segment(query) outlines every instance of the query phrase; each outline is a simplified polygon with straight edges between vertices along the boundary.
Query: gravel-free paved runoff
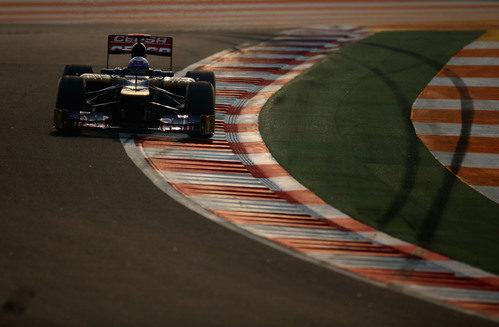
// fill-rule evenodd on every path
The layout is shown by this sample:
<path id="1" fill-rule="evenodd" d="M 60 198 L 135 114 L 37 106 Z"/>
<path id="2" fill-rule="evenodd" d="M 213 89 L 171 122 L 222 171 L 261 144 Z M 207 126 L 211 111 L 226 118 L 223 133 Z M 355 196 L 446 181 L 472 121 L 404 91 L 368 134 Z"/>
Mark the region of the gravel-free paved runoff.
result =
<path id="1" fill-rule="evenodd" d="M 272 31 L 169 32 L 163 28 L 142 26 L 4 25 L 0 27 L 1 58 L 0 81 L 0 132 L 1 136 L 0 159 L 0 209 L 0 326 L 143 326 L 188 325 L 369 326 L 486 326 L 494 323 L 444 308 L 388 290 L 375 287 L 293 258 L 230 231 L 186 209 L 157 189 L 127 157 L 118 138 L 102 134 L 89 134 L 77 138 L 56 136 L 51 128 L 58 79 L 65 63 L 88 63 L 99 69 L 105 62 L 106 34 L 118 32 L 147 32 L 173 35 L 175 39 L 174 60 L 176 70 L 220 50 L 248 41 L 256 41 L 271 35 Z"/>

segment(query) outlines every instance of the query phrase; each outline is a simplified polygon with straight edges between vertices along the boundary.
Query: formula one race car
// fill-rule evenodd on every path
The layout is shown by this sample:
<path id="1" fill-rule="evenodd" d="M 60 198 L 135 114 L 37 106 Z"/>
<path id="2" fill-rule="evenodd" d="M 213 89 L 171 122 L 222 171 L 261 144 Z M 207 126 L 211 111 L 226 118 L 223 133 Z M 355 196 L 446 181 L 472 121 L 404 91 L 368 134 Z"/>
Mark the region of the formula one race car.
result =
<path id="1" fill-rule="evenodd" d="M 60 80 L 54 117 L 54 126 L 62 134 L 75 134 L 83 128 L 122 128 L 146 132 L 168 132 L 187 133 L 190 137 L 209 138 L 213 136 L 215 124 L 215 75 L 210 71 L 190 71 L 183 77 L 175 77 L 172 71 L 172 49 L 173 41 L 171 37 L 162 37 L 143 34 L 131 34 L 127 35 L 108 35 L 107 69 L 102 69 L 100 74 L 94 74 L 91 66 L 77 65 L 67 65 Z M 166 56 L 170 58 L 170 70 L 150 69 L 146 55 Z M 131 54 L 131 59 L 127 67 L 109 69 L 109 54 Z"/>

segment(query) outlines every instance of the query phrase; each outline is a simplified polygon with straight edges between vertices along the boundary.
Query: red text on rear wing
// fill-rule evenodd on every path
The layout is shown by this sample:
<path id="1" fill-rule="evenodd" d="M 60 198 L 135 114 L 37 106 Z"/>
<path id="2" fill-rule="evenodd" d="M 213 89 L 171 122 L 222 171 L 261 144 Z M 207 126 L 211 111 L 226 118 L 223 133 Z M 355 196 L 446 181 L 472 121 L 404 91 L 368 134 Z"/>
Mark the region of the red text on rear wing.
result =
<path id="1" fill-rule="evenodd" d="M 166 56 L 172 56 L 173 39 L 171 37 L 153 36 L 145 35 L 141 36 L 129 35 L 108 35 L 108 54 L 121 54 L 130 53 L 133 45 L 137 43 L 139 36 L 142 40 L 142 42 L 146 48 L 146 53 L 151 55 Z"/>

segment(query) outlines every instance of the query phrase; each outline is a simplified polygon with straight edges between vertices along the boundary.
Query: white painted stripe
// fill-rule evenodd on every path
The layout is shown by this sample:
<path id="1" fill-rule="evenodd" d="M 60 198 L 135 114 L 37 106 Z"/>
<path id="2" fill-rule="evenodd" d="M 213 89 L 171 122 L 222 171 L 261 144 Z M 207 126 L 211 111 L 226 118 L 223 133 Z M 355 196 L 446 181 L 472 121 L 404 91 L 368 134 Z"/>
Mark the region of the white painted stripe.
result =
<path id="1" fill-rule="evenodd" d="M 329 240 L 344 241 L 365 241 L 369 242 L 369 240 L 364 238 L 356 233 L 347 233 L 332 229 L 307 228 L 299 227 L 275 226 L 271 225 L 251 224 L 242 224 L 239 226 L 262 236 L 270 238 L 284 238 L 307 239 Z"/>
<path id="2" fill-rule="evenodd" d="M 384 233 L 377 231 L 373 232 L 358 232 L 358 234 L 363 236 L 364 237 L 372 240 L 373 242 L 390 246 L 401 245 L 412 245 L 409 243 L 401 240 Z"/>
<path id="3" fill-rule="evenodd" d="M 470 78 L 462 77 L 464 78 L 458 77 L 436 77 L 427 85 L 440 86 L 455 86 L 462 87 L 460 86 L 476 87 L 480 87 L 484 86 L 489 87 L 499 87 L 499 78 Z"/>
<path id="4" fill-rule="evenodd" d="M 420 271 L 429 272 L 452 273 L 452 271 L 443 266 L 440 265 L 440 261 L 437 262 L 429 260 L 417 260 L 404 258 L 379 256 L 359 255 L 344 254 L 324 253 L 311 253 L 309 254 L 318 259 L 341 267 L 348 268 L 384 269 L 389 270 Z"/>
<path id="5" fill-rule="evenodd" d="M 215 118 L 216 122 L 224 122 L 225 116 L 225 114 L 221 112 L 215 112 Z"/>
<path id="6" fill-rule="evenodd" d="M 290 70 L 293 66 L 291 65 L 279 63 L 275 64 L 259 63 L 237 62 L 227 62 L 223 61 L 225 62 L 220 62 L 211 64 L 210 66 L 214 68 L 214 70 L 215 70 L 220 67 L 235 67 L 234 71 L 235 69 L 237 72 L 237 68 L 242 68 L 240 67 L 249 68 L 273 68 L 286 70 Z"/>
<path id="7" fill-rule="evenodd" d="M 289 41 L 268 41 L 261 44 L 266 45 L 278 46 L 279 45 L 292 46 L 296 47 L 297 46 L 309 46 L 322 47 L 327 45 L 331 43 L 325 42 L 309 42 Z M 346 39 L 340 39 L 337 41 L 349 41 Z"/>
<path id="8" fill-rule="evenodd" d="M 215 130 L 214 136 L 211 138 L 214 140 L 226 140 L 225 132 L 223 131 Z"/>
<path id="9" fill-rule="evenodd" d="M 490 110 L 499 111 L 499 100 L 465 100 L 443 99 L 427 99 L 419 98 L 413 103 L 413 108 L 426 109 L 435 109 L 464 110 L 472 109 L 477 110 Z"/>
<path id="10" fill-rule="evenodd" d="M 333 207 L 327 204 L 311 204 L 307 205 L 303 205 L 304 210 L 310 215 L 317 218 L 335 219 L 350 218 L 348 215 Z"/>
<path id="11" fill-rule="evenodd" d="M 249 92 L 256 92 L 262 87 L 252 84 L 232 83 L 217 83 L 216 88 L 217 91 L 224 90 L 243 90 Z"/>
<path id="12" fill-rule="evenodd" d="M 296 66 L 294 66 L 293 70 L 307 69 L 313 66 L 314 64 L 315 66 L 315 62 L 311 62 L 313 63 L 306 63 Z"/>
<path id="13" fill-rule="evenodd" d="M 195 196 L 189 198 L 204 207 L 211 210 L 226 210 L 248 212 L 265 212 L 272 213 L 295 214 L 303 214 L 299 207 L 296 206 L 283 201 L 259 200 L 238 199 L 228 198 L 206 197 Z"/>
<path id="14" fill-rule="evenodd" d="M 258 45 L 252 47 L 246 48 L 249 50 L 272 51 L 289 52 L 303 52 L 320 53 L 325 51 L 329 51 L 329 49 L 322 49 L 312 48 L 298 47 L 276 46 L 264 46 Z M 338 48 L 341 46 L 338 44 L 334 45 L 331 45 L 331 48 Z"/>
<path id="15" fill-rule="evenodd" d="M 489 186 L 485 186 L 473 185 L 472 187 L 482 194 L 489 198 L 497 203 L 499 203 L 499 187 Z"/>
<path id="16" fill-rule="evenodd" d="M 217 96 L 216 99 L 215 103 L 219 105 L 232 105 L 238 98 L 238 96 L 228 97 Z"/>
<path id="17" fill-rule="evenodd" d="M 237 69 L 235 69 L 231 71 L 218 71 L 215 69 L 209 69 L 214 72 L 216 76 L 226 77 L 243 78 L 261 78 L 265 80 L 274 80 L 282 76 L 281 74 L 271 74 L 264 72 L 255 72 L 237 71 Z"/>
<path id="18" fill-rule="evenodd" d="M 260 92 L 262 93 L 275 92 L 279 90 L 279 89 L 283 87 L 283 85 L 269 85 L 262 88 Z M 286 78 L 288 74 L 287 74 L 283 76 L 286 76 Z M 272 96 L 267 94 L 269 98 L 270 96 Z M 298 67 L 297 65 L 296 67 Z"/>
<path id="19" fill-rule="evenodd" d="M 306 188 L 298 182 L 292 177 L 281 176 L 281 177 L 262 178 L 258 178 L 261 182 L 265 184 L 270 190 L 277 191 L 289 191 L 302 190 L 306 190 Z"/>
<path id="20" fill-rule="evenodd" d="M 441 135 L 460 136 L 462 129 L 462 125 L 453 123 L 422 123 L 414 122 L 413 124 L 415 128 L 417 134 L 424 135 Z M 499 125 L 485 125 L 473 124 L 471 127 L 471 131 L 470 136 L 489 137 L 499 137 Z"/>
<path id="21" fill-rule="evenodd" d="M 226 133 L 227 140 L 229 140 L 229 142 L 236 143 L 257 142 L 263 142 L 263 140 L 260 135 L 259 132 L 241 132 L 239 133 Z"/>
<path id="22" fill-rule="evenodd" d="M 499 169 L 499 154 L 483 153 L 471 153 L 469 152 L 465 153 L 443 152 L 435 151 L 430 152 L 435 156 L 435 158 L 439 161 L 445 166 L 451 165 L 454 158 L 455 157 L 459 158 L 461 162 L 462 167 L 487 168 L 492 168 Z"/>
<path id="23" fill-rule="evenodd" d="M 484 303 L 499 303 L 499 292 L 495 291 L 490 291 L 467 289 L 456 288 L 440 287 L 426 286 L 420 285 L 407 285 L 406 287 L 411 290 L 420 292 L 428 296 L 442 300 L 453 301 L 460 301 Z"/>
<path id="24" fill-rule="evenodd" d="M 498 58 L 492 57 L 452 57 L 447 64 L 447 66 L 458 65 L 485 65 L 489 66 L 494 65 L 499 65 L 499 56 Z"/>
<path id="25" fill-rule="evenodd" d="M 239 158 L 245 161 L 244 162 L 244 163 L 249 162 L 253 165 L 278 164 L 276 160 L 274 159 L 270 153 L 255 153 L 253 154 L 242 154 L 244 155 L 239 154 L 239 157 L 243 156 L 246 158 Z"/>
<path id="26" fill-rule="evenodd" d="M 475 41 L 463 48 L 466 49 L 499 49 L 499 41 Z"/>
<path id="27" fill-rule="evenodd" d="M 293 71 L 289 72 L 277 79 L 276 81 L 284 81 L 291 80 L 296 77 L 300 75 L 303 72 L 297 71 Z"/>
<path id="28" fill-rule="evenodd" d="M 299 61 L 303 61 L 307 60 L 311 57 L 309 56 L 303 56 L 292 54 L 275 54 L 255 53 L 242 53 L 230 58 L 239 58 L 260 59 L 291 59 Z"/>
<path id="29" fill-rule="evenodd" d="M 199 184 L 212 185 L 235 186 L 233 187 L 241 186 L 265 188 L 265 185 L 259 181 L 259 180 L 247 175 L 231 174 L 198 173 L 192 172 L 166 171 L 160 171 L 161 175 L 170 183 L 176 183 Z"/>
<path id="30" fill-rule="evenodd" d="M 254 106 L 262 106 L 266 103 L 268 99 L 264 98 L 258 98 L 254 97 L 247 103 L 247 107 Z M 284 75 L 287 76 L 288 74 Z M 244 109 L 243 112 L 244 114 Z"/>
<path id="31" fill-rule="evenodd" d="M 285 35 L 273 38 L 273 40 L 277 40 L 281 41 L 283 40 L 288 41 L 313 40 L 319 40 L 323 41 L 325 40 L 332 41 L 336 41 L 340 39 L 350 39 L 354 37 L 354 35 L 350 33 L 346 32 L 339 32 L 334 35 L 327 36 L 323 35 L 307 36 L 295 36 Z"/>
<path id="32" fill-rule="evenodd" d="M 147 158 L 174 159 L 183 159 L 202 160 L 206 160 L 232 162 L 239 162 L 238 157 L 231 151 L 221 151 L 217 150 L 213 151 L 195 149 L 197 150 L 187 150 L 171 148 L 144 148 L 144 153 Z"/>
<path id="33" fill-rule="evenodd" d="M 497 277 L 493 274 L 485 271 L 471 266 L 464 263 L 452 260 L 443 260 L 436 262 L 439 265 L 454 272 L 458 277 L 472 277 L 476 278 L 493 277 Z"/>
<path id="34" fill-rule="evenodd" d="M 258 120 L 259 114 L 242 114 L 240 115 L 226 115 L 225 118 L 225 123 L 228 124 L 241 124 L 258 123 Z"/>
<path id="35" fill-rule="evenodd" d="M 385 245 L 410 245 L 409 243 L 402 241 L 380 232 L 345 232 L 331 228 L 315 228 L 293 227 L 256 224 L 242 224 L 241 226 L 246 229 L 254 231 L 257 233 L 266 237 L 275 237 L 298 238 L 332 240 L 357 241 L 369 242 L 371 243 Z M 480 276 L 483 276 L 485 272 L 480 272 Z M 466 269 L 473 268 L 468 266 Z M 460 267 L 462 271 L 464 268 Z"/>

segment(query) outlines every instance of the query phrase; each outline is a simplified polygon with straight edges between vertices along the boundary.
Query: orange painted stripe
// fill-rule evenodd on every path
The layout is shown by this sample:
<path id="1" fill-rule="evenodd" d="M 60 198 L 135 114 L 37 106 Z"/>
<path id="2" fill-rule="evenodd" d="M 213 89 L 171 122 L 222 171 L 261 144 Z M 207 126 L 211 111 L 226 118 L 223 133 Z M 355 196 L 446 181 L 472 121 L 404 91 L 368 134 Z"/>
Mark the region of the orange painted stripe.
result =
<path id="1" fill-rule="evenodd" d="M 239 83 L 243 84 L 262 85 L 268 85 L 272 83 L 273 82 L 272 80 L 268 80 L 261 78 L 257 78 L 237 77 L 227 77 L 221 76 L 216 78 L 218 84 L 219 83 Z"/>
<path id="2" fill-rule="evenodd" d="M 428 135 L 417 135 L 421 140 L 430 151 L 455 152 L 460 138 L 459 136 Z M 499 138 L 485 137 L 469 137 L 467 140 L 467 144 L 466 153 L 488 153 L 499 154 Z"/>
<path id="3" fill-rule="evenodd" d="M 499 276 L 493 276 L 489 277 L 477 277 L 477 279 L 479 279 L 486 283 L 493 285 L 499 289 Z"/>
<path id="4" fill-rule="evenodd" d="M 375 244 L 370 242 L 354 241 L 344 241 L 321 239 L 282 238 L 270 238 L 274 241 L 283 245 L 297 250 L 303 252 L 315 252 L 338 253 L 363 255 L 397 257 L 406 257 L 406 255 L 391 247 Z"/>
<path id="5" fill-rule="evenodd" d="M 439 254 L 420 247 L 415 245 L 392 245 L 392 246 L 400 251 L 405 253 L 410 256 L 413 257 L 426 260 L 439 260 L 441 261 L 446 260 L 444 261 L 452 260 L 449 258 Z"/>
<path id="6" fill-rule="evenodd" d="M 411 284 L 426 285 L 477 290 L 490 291 L 499 291 L 496 287 L 483 282 L 478 279 L 467 277 L 456 277 L 453 273 L 431 272 L 408 270 L 375 269 L 369 268 L 350 268 L 346 267 L 347 270 L 354 272 L 372 279 L 387 283 Z"/>
<path id="7" fill-rule="evenodd" d="M 228 110 L 233 110 L 233 107 L 229 105 L 225 104 L 216 104 L 215 107 L 215 111 L 219 113 L 223 113 L 226 114 L 230 111 Z"/>
<path id="8" fill-rule="evenodd" d="M 217 90 L 216 92 L 216 96 L 219 97 L 235 97 L 243 99 L 248 99 L 253 97 L 257 94 L 255 93 L 248 92 L 244 90 L 239 90 L 235 89 L 237 90 Z"/>
<path id="9" fill-rule="evenodd" d="M 263 106 L 264 105 L 256 105 L 252 106 L 244 107 L 244 111 L 243 109 L 244 114 L 258 114 L 261 110 Z"/>
<path id="10" fill-rule="evenodd" d="M 275 54 L 288 55 L 292 55 L 308 57 L 316 56 L 317 54 L 316 52 L 302 51 L 287 51 L 271 50 L 267 50 L 256 48 L 252 49 L 249 49 L 240 51 L 244 54 Z"/>
<path id="11" fill-rule="evenodd" d="M 499 100 L 499 87 L 466 87 L 444 86 L 427 86 L 421 93 L 418 98 L 435 99 L 474 99 L 495 100 Z"/>
<path id="12" fill-rule="evenodd" d="M 471 302 L 467 302 L 449 301 L 449 303 L 465 308 L 473 310 L 484 313 L 488 315 L 499 317 L 499 303 L 487 303 Z"/>
<path id="13" fill-rule="evenodd" d="M 301 64 L 305 62 L 303 59 L 299 61 L 294 59 L 288 58 L 283 59 L 275 58 L 252 58 L 232 56 L 228 57 L 216 61 L 216 62 L 239 63 L 251 63 L 274 64 L 284 64 L 297 65 Z M 303 42 L 303 40 L 295 39 L 289 41 L 296 41 Z M 319 42 L 319 40 L 307 40 L 313 42 Z M 327 40 L 323 42 L 331 42 L 331 40 Z M 284 41 L 288 40 L 279 40 L 279 42 Z"/>
<path id="14" fill-rule="evenodd" d="M 411 113 L 411 120 L 414 122 L 443 123 L 466 123 L 495 125 L 499 124 L 499 111 L 475 110 L 472 112 L 464 112 L 461 110 L 450 110 L 428 109 L 413 109 Z M 463 119 L 463 112 L 465 115 L 464 120 Z"/>
<path id="15" fill-rule="evenodd" d="M 187 149 L 214 150 L 230 150 L 230 145 L 224 140 L 199 140 L 197 139 L 195 140 L 187 138 L 177 139 L 173 139 L 173 141 L 171 137 L 144 137 L 146 138 L 137 137 L 135 140 L 136 145 L 141 146 L 145 148 L 164 148 Z"/>
<path id="16" fill-rule="evenodd" d="M 257 224 L 275 226 L 300 227 L 309 228 L 331 229 L 335 229 L 330 223 L 330 222 L 324 219 L 316 218 L 306 215 L 282 214 L 276 213 L 254 212 L 224 211 L 226 210 L 210 210 L 215 213 L 215 214 L 232 222 L 242 224 Z"/>
<path id="17" fill-rule="evenodd" d="M 237 66 L 237 63 L 235 63 L 234 66 L 224 66 L 220 67 L 214 66 L 210 66 L 210 69 L 216 72 L 226 71 L 235 72 L 264 72 L 274 74 L 282 75 L 287 73 L 291 70 L 278 68 L 268 67 L 245 67 Z"/>
<path id="18" fill-rule="evenodd" d="M 215 130 L 218 131 L 224 131 L 225 125 L 223 121 L 216 121 L 215 124 Z"/>
<path id="19" fill-rule="evenodd" d="M 463 78 L 466 77 L 495 77 L 499 76 L 499 66 L 486 66 L 474 65 L 476 66 L 470 65 L 455 65 L 451 66 L 447 66 L 441 71 L 436 75 L 439 77 L 453 77 L 458 76 Z"/>
<path id="20" fill-rule="evenodd" d="M 288 48 L 291 46 L 286 44 L 281 44 L 273 42 L 271 43 L 262 44 L 258 45 L 259 50 L 260 49 L 271 48 Z M 299 48 L 308 48 L 312 50 L 313 49 L 324 49 L 324 46 L 310 45 L 304 44 L 300 44 Z M 336 43 L 333 41 L 328 41 L 331 43 Z M 301 42 L 301 40 L 297 40 L 297 42 Z"/>
<path id="21" fill-rule="evenodd" d="M 313 204 L 327 204 L 325 202 L 312 192 L 308 190 L 295 190 L 291 191 L 276 191 L 275 193 L 279 196 L 284 199 L 289 203 L 308 205 Z"/>
<path id="22" fill-rule="evenodd" d="M 246 168 L 239 162 L 206 161 L 186 159 L 175 159 L 153 158 L 148 158 L 148 160 L 153 167 L 157 170 L 164 171 L 196 172 L 218 173 L 227 174 L 243 174 L 248 175 L 250 174 Z"/>
<path id="23" fill-rule="evenodd" d="M 270 153 L 264 142 L 246 142 L 244 143 L 230 143 L 232 144 L 234 153 L 239 154 L 247 154 L 266 153 Z"/>
<path id="24" fill-rule="evenodd" d="M 228 133 L 250 132 L 259 132 L 259 124 L 257 123 L 243 123 L 239 124 L 225 124 L 225 132 Z"/>
<path id="25" fill-rule="evenodd" d="M 251 173 L 255 178 L 263 178 L 284 177 L 290 177 L 290 174 L 279 165 L 277 164 L 265 164 L 263 165 L 247 165 L 246 167 Z"/>
<path id="26" fill-rule="evenodd" d="M 271 0 L 273 1 L 265 0 L 210 0 L 209 5 L 220 4 L 246 4 L 269 3 L 346 3 L 344 2 L 353 3 L 369 3 L 392 2 L 391 0 L 351 0 L 347 1 L 343 0 L 313 0 L 309 1 L 301 0 Z M 78 6 L 82 5 L 86 6 L 90 6 L 94 5 L 99 6 L 105 6 L 106 3 L 110 3 L 115 6 L 122 6 L 124 2 L 110 2 L 112 1 L 104 2 L 90 2 L 81 0 L 79 1 L 70 2 L 64 1 L 51 1 L 43 2 L 44 5 L 57 7 L 65 5 L 70 6 Z M 9 2 L 7 1 L 2 3 L 2 6 L 22 7 L 39 6 L 41 2 L 33 1 L 25 1 L 19 2 L 13 1 Z M 150 0 L 146 1 L 130 1 L 125 4 L 142 6 L 140 5 L 147 5 L 164 4 L 165 2 L 161 0 Z M 193 4 L 200 4 L 199 0 L 184 1 L 172 0 L 167 3 L 180 5 Z M 433 6 L 427 6 L 423 3 L 432 3 L 434 0 L 420 0 L 418 6 L 422 6 L 426 8 L 433 8 Z M 449 4 L 448 8 L 456 8 L 456 4 Z M 480 5 L 470 5 L 474 7 Z"/>
<path id="27" fill-rule="evenodd" d="M 460 167 L 457 176 L 461 179 L 466 183 L 470 185 L 489 186 L 494 186 L 499 187 L 499 169 L 489 168 L 480 168 L 464 167 Z"/>
<path id="28" fill-rule="evenodd" d="M 455 57 L 499 57 L 499 49 L 463 49 L 454 56 Z"/>
<path id="29" fill-rule="evenodd" d="M 178 191 L 187 196 L 200 196 L 221 197 L 228 198 L 226 197 L 246 199 L 261 199 L 279 201 L 285 201 L 274 192 L 266 188 L 245 187 L 241 187 L 217 185 L 195 184 L 171 183 Z"/>
<path id="30" fill-rule="evenodd" d="M 351 218 L 335 218 L 333 219 L 329 219 L 333 225 L 334 224 L 338 229 L 345 231 L 362 232 L 373 232 L 377 231 L 377 230 L 369 226 L 362 223 Z"/>

